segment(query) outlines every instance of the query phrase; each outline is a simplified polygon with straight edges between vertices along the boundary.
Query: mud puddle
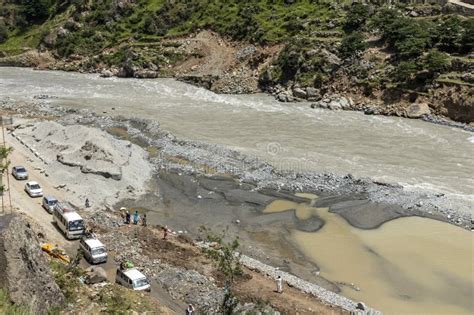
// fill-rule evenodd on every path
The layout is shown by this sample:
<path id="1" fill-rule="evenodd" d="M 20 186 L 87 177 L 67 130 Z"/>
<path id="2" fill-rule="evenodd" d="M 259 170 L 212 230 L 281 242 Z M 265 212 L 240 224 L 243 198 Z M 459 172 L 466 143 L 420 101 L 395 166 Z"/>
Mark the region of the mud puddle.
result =
<path id="1" fill-rule="evenodd" d="M 350 225 L 340 216 L 329 212 L 327 208 L 316 208 L 304 203 L 300 204 L 283 200 L 275 200 L 264 209 L 264 213 L 293 211 L 299 220 L 306 220 L 315 215 L 325 223 L 318 232 L 309 233 L 298 230 L 291 231 L 291 240 L 307 257 L 319 266 L 321 276 L 340 285 L 342 295 L 361 301 L 388 314 L 435 314 L 470 314 L 473 309 L 473 289 L 474 285 L 472 260 L 474 248 L 474 239 L 471 233 L 463 229 L 434 220 L 416 217 L 401 218 L 387 222 L 377 229 L 369 230 L 358 229 Z"/>

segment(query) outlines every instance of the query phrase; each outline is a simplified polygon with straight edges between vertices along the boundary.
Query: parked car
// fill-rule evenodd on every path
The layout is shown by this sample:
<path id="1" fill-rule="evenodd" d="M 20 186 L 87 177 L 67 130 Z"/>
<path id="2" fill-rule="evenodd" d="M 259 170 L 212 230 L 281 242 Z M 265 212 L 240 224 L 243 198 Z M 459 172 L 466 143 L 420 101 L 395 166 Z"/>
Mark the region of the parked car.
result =
<path id="1" fill-rule="evenodd" d="M 29 181 L 31 182 L 27 182 L 25 186 L 25 190 L 31 198 L 32 197 L 41 197 L 43 196 L 43 192 L 42 189 L 38 183 L 34 181 Z"/>
<path id="2" fill-rule="evenodd" d="M 151 287 L 148 280 L 145 275 L 135 268 L 127 269 L 122 269 L 118 268 L 116 276 L 116 282 L 124 286 L 133 290 L 140 291 L 144 290 L 151 291 Z"/>
<path id="3" fill-rule="evenodd" d="M 24 180 L 28 179 L 28 173 L 26 169 L 22 166 L 14 166 L 12 169 L 12 176 L 16 178 L 14 179 L 20 180 Z"/>
<path id="4" fill-rule="evenodd" d="M 55 197 L 49 196 L 44 196 L 42 201 L 42 205 L 44 209 L 46 209 L 51 215 L 53 212 L 54 208 L 58 202 L 58 201 Z"/>
<path id="5" fill-rule="evenodd" d="M 105 245 L 97 239 L 90 239 L 82 238 L 80 241 L 80 246 L 84 252 L 84 256 L 87 261 L 92 264 L 105 263 L 107 260 L 107 251 Z"/>

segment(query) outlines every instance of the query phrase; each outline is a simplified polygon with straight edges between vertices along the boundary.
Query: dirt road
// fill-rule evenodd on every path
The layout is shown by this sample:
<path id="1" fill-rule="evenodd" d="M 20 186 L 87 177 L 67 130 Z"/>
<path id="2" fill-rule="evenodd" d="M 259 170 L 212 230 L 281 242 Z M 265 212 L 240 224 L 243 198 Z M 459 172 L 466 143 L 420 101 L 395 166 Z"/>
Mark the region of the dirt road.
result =
<path id="1" fill-rule="evenodd" d="M 50 214 L 41 206 L 42 198 L 32 198 L 23 190 L 27 181 L 37 181 L 42 188 L 45 195 L 51 195 L 61 200 L 67 200 L 67 195 L 64 191 L 54 188 L 55 184 L 48 180 L 45 174 L 41 172 L 43 164 L 40 160 L 36 158 L 32 152 L 27 150 L 20 142 L 8 134 L 6 137 L 6 144 L 14 149 L 10 157 L 11 164 L 9 170 L 10 190 L 14 211 L 19 211 L 28 215 L 43 228 L 47 240 L 68 248 L 72 242 L 65 239 L 65 238 L 53 223 L 52 215 Z M 11 168 L 14 166 L 23 166 L 28 170 L 29 176 L 29 180 L 16 180 L 11 174 Z"/>

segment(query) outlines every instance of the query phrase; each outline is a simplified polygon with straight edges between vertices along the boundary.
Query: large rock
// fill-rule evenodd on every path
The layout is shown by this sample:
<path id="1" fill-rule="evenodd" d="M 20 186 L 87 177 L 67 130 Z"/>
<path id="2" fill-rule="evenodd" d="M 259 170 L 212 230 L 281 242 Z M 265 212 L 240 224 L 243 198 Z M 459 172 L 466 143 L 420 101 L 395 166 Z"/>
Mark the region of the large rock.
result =
<path id="1" fill-rule="evenodd" d="M 85 271 L 87 272 L 86 279 L 86 283 L 89 284 L 94 284 L 103 282 L 107 281 L 107 274 L 105 270 L 101 267 L 94 266 L 89 268 Z"/>
<path id="2" fill-rule="evenodd" d="M 406 116 L 409 118 L 419 118 L 425 115 L 429 115 L 431 112 L 430 108 L 429 108 L 428 104 L 424 103 L 414 103 L 416 104 L 411 104 L 406 110 Z"/>
<path id="3" fill-rule="evenodd" d="M 331 101 L 328 106 L 329 109 L 334 110 L 339 110 L 343 109 L 343 108 L 339 102 L 337 101 Z"/>
<path id="4" fill-rule="evenodd" d="M 293 91 L 293 95 L 298 98 L 302 99 L 306 99 L 307 95 L 306 91 L 302 90 L 304 89 L 298 88 L 294 88 Z"/>
<path id="5" fill-rule="evenodd" d="M 134 76 L 136 78 L 143 78 L 148 79 L 157 78 L 158 76 L 158 72 L 156 71 L 150 70 L 146 70 L 145 69 L 141 70 L 135 71 Z"/>
<path id="6" fill-rule="evenodd" d="M 61 291 L 55 281 L 49 267 L 49 262 L 45 254 L 42 253 L 40 241 L 38 237 L 39 233 L 26 218 L 20 215 L 5 215 L 0 217 L 0 286 L 7 289 L 11 300 L 16 304 L 20 305 L 24 305 L 30 308 L 32 314 L 47 314 L 51 308 L 62 305 L 65 299 Z"/>
<path id="7" fill-rule="evenodd" d="M 313 87 L 307 87 L 306 89 L 306 93 L 308 100 L 312 101 L 316 101 L 321 99 L 321 95 L 319 90 Z"/>

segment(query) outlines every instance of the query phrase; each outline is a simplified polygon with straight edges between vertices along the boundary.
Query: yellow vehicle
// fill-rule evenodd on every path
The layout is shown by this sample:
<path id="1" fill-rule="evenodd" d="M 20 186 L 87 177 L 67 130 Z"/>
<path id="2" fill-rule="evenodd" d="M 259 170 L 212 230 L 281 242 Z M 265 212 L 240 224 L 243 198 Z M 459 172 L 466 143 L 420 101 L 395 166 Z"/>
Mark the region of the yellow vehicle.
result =
<path id="1" fill-rule="evenodd" d="M 59 259 L 68 264 L 70 263 L 70 259 L 68 255 L 66 254 L 64 250 L 61 249 L 56 245 L 49 243 L 45 243 L 47 244 L 42 245 L 42 250 L 49 254 L 51 256 Z"/>

